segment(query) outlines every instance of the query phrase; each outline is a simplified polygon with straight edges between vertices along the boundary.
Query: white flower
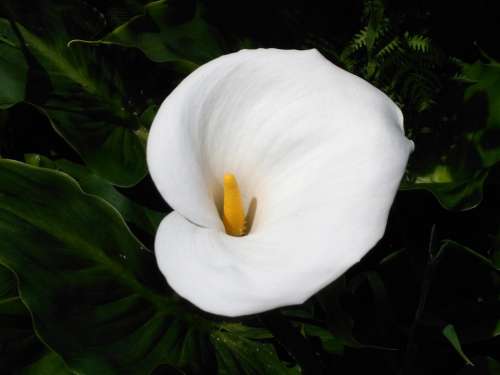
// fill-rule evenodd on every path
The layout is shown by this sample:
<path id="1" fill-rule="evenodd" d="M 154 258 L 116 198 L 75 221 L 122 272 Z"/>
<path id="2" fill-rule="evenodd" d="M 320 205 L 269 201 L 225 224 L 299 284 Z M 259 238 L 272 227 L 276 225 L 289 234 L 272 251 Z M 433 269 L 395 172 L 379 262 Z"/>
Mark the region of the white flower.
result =
<path id="1" fill-rule="evenodd" d="M 155 250 L 159 267 L 174 291 L 205 311 L 226 316 L 236 316 L 260 312 L 282 306 L 301 303 L 342 274 L 365 255 L 383 235 L 391 206 L 413 145 L 404 135 L 402 112 L 386 95 L 365 81 L 335 66 L 314 49 L 309 51 L 261 49 L 242 51 L 217 58 L 194 71 L 164 101 L 153 123 L 148 140 L 147 156 L 150 173 L 161 194 L 174 210 L 162 222 L 156 235 Z M 224 179 L 226 174 L 226 199 L 238 200 L 229 187 L 236 182 L 227 173 L 234 175 L 240 188 L 244 212 L 251 211 L 246 235 L 237 237 L 226 233 L 223 221 Z"/>

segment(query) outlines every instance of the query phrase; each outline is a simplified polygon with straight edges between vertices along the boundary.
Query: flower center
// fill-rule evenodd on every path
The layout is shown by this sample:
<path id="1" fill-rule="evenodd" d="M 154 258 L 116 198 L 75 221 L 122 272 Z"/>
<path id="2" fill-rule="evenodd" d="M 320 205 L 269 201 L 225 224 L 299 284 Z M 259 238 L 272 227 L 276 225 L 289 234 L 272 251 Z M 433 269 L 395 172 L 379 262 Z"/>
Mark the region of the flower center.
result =
<path id="1" fill-rule="evenodd" d="M 244 208 L 238 184 L 234 175 L 230 173 L 226 173 L 224 176 L 224 185 L 223 208 L 223 221 L 225 228 L 227 234 L 234 236 L 242 236 L 246 234 L 246 224 Z"/>

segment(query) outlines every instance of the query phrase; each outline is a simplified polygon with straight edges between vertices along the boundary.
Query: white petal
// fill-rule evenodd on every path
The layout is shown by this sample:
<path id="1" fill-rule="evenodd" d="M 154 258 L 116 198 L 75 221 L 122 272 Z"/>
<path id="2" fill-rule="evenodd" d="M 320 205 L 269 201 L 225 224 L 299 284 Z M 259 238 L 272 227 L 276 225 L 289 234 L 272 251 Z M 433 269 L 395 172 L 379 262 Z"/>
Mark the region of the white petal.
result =
<path id="1" fill-rule="evenodd" d="M 336 67 L 315 51 L 253 50 L 224 56 L 201 67 L 180 84 L 163 104 L 152 126 L 148 143 L 148 162 L 153 179 L 164 197 L 177 212 L 166 218 L 158 232 L 155 246 L 160 267 L 173 288 L 189 300 L 207 311 L 231 316 L 258 312 L 280 306 L 302 302 L 341 274 L 364 255 L 383 235 L 389 211 L 413 144 L 404 137 L 401 112 L 387 96 L 366 82 Z M 220 203 L 222 178 L 225 172 L 233 172 L 237 177 L 247 205 L 252 198 L 256 199 L 256 214 L 250 234 L 239 239 L 224 234 L 217 207 Z"/>

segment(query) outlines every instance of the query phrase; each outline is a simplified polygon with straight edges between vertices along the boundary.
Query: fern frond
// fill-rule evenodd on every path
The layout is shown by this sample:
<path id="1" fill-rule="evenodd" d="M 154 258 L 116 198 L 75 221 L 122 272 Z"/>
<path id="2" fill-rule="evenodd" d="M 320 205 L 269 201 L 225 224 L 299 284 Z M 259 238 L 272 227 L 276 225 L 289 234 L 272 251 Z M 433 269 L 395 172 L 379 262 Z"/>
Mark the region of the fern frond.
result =
<path id="1" fill-rule="evenodd" d="M 405 38 L 408 45 L 410 49 L 418 52 L 425 53 L 429 53 L 431 49 L 431 42 L 430 38 L 423 35 L 418 34 L 416 35 L 410 35 L 407 31 L 405 34 Z"/>
<path id="2" fill-rule="evenodd" d="M 376 57 L 378 59 L 382 59 L 387 56 L 393 53 L 401 48 L 401 44 L 400 39 L 397 35 L 388 43 L 377 52 Z"/>
<path id="3" fill-rule="evenodd" d="M 357 33 L 349 44 L 347 48 L 348 49 L 352 52 L 354 52 L 362 48 L 366 47 L 367 43 L 368 32 L 368 28 L 365 26 L 364 28 L 360 30 L 361 31 Z"/>

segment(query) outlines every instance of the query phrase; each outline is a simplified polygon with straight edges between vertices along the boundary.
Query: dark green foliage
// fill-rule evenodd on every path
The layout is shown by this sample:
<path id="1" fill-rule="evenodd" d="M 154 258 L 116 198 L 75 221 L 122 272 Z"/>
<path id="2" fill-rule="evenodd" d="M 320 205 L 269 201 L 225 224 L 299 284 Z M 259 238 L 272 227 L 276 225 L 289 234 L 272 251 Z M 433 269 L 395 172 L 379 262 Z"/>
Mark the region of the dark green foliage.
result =
<path id="1" fill-rule="evenodd" d="M 472 41 L 485 39 L 478 29 L 494 33 L 496 25 L 471 28 L 469 20 L 430 2 L 401 4 L 379 0 L 334 3 L 335 7 L 299 0 L 286 2 L 179 0 L 160 1 L 132 0 L 11 0 L 0 3 L 0 157 L 17 160 L 0 159 L 0 374 L 299 374 L 424 374 L 491 375 L 500 373 L 499 357 L 500 335 L 500 193 L 500 54 L 495 50 L 482 51 Z M 240 319 L 225 319 L 203 313 L 171 291 L 158 270 L 151 251 L 159 221 L 170 211 L 147 175 L 144 150 L 149 127 L 159 105 L 180 80 L 200 64 L 241 47 L 317 48 L 331 61 L 364 78 L 387 93 L 401 106 L 405 117 L 405 130 L 416 146 L 392 210 L 384 239 L 357 265 L 304 304 Z M 469 11 L 490 21 L 494 11 L 471 4 Z M 448 29 L 459 23 L 464 30 Z"/>
<path id="2" fill-rule="evenodd" d="M 2 90 L 0 90 L 0 110 L 5 109 L 23 100 L 24 100 L 28 66 L 25 60 L 19 43 L 16 39 L 10 26 L 6 20 L 0 20 L 0 59 L 2 60 L 0 64 L 0 81 L 2 85 Z"/>
<path id="3" fill-rule="evenodd" d="M 401 107 L 405 111 L 423 112 L 435 103 L 435 98 L 441 87 L 441 82 L 436 68 L 443 66 L 445 57 L 440 49 L 436 48 L 428 36 L 401 30 L 397 20 L 386 17 L 384 4 L 383 0 L 366 0 L 364 7 L 364 18 L 366 24 L 342 50 L 339 56 L 339 62 L 349 70 L 366 78 L 393 98 Z"/>
<path id="4" fill-rule="evenodd" d="M 16 307 L 9 308 L 6 313 L 24 314 L 24 328 L 31 339 L 37 345 L 25 307 L 32 313 L 35 332 L 51 349 L 60 354 L 71 369 L 80 373 L 125 374 L 149 373 L 163 362 L 201 374 L 216 358 L 221 372 L 226 366 L 230 371 L 233 365 L 228 364 L 229 356 L 236 359 L 239 366 L 249 373 L 269 373 L 268 365 L 272 366 L 272 373 L 287 372 L 287 367 L 278 361 L 272 346 L 252 340 L 251 329 L 249 338 L 245 338 L 246 328 L 240 326 L 235 337 L 230 326 L 209 321 L 190 312 L 165 290 L 164 281 L 155 266 L 152 254 L 130 233 L 118 212 L 102 199 L 84 193 L 76 182 L 63 173 L 43 168 L 38 168 L 5 159 L 0 161 L 0 231 L 3 240 L 0 246 L 0 262 L 17 274 L 19 291 L 4 302 L 12 299 Z M 2 267 L 2 279 L 8 279 L 8 270 Z M 13 294 L 10 281 L 6 295 Z M 253 360 L 247 359 L 250 351 Z"/>
<path id="5" fill-rule="evenodd" d="M 222 54 L 221 42 L 216 33 L 202 18 L 202 7 L 198 5 L 192 18 L 186 22 L 178 23 L 174 22 L 172 13 L 172 2 L 162 0 L 147 4 L 144 8 L 144 13 L 132 18 L 112 31 L 103 38 L 96 41 L 75 40 L 71 43 L 108 44 L 113 44 L 140 49 L 147 57 L 156 62 L 173 62 L 185 65 L 187 70 L 196 68 L 199 63 L 203 63 Z"/>

